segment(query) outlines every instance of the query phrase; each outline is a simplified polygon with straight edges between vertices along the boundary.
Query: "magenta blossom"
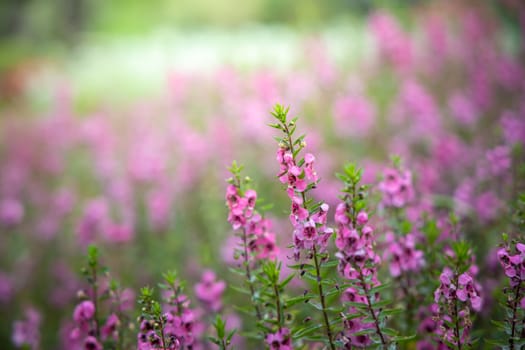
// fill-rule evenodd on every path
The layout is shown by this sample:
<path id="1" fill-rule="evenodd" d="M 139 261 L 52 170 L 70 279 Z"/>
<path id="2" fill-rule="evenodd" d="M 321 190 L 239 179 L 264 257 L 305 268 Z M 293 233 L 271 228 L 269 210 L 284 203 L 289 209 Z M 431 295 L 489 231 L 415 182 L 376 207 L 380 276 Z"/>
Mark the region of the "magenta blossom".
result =
<path id="1" fill-rule="evenodd" d="M 384 206 L 400 208 L 405 206 L 411 202 L 414 198 L 414 194 L 412 182 L 412 174 L 408 171 L 401 171 L 397 169 L 390 168 L 385 170 L 384 179 L 379 183 L 378 187 L 383 195 L 382 202 Z"/>
<path id="2" fill-rule="evenodd" d="M 75 310 L 74 308 L 73 319 L 78 323 L 84 323 L 92 319 L 94 315 L 95 311 L 95 307 L 92 301 L 90 300 L 85 300 L 76 306 Z"/>
<path id="3" fill-rule="evenodd" d="M 266 342 L 268 346 L 271 350 L 291 350 L 293 349 L 290 332 L 288 328 L 282 328 L 277 332 L 268 334 L 266 338 Z"/>
<path id="4" fill-rule="evenodd" d="M 217 281 L 215 273 L 210 270 L 208 270 L 203 273 L 201 281 L 195 285 L 195 294 L 198 299 L 207 307 L 209 307 L 212 311 L 217 312 L 222 308 L 222 295 L 226 287 L 226 283 L 223 281 Z"/>

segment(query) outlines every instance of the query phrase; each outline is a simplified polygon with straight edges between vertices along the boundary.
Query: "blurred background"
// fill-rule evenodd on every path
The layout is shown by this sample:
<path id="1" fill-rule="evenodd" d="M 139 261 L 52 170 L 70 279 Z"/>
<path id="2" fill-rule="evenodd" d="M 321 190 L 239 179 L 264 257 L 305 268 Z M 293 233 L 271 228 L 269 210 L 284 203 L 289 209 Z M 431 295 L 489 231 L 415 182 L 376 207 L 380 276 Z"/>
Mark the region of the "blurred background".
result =
<path id="1" fill-rule="evenodd" d="M 287 221 L 288 201 L 274 176 L 278 173 L 269 112 L 276 102 L 291 106 L 291 114 L 300 116 L 300 131 L 307 133 L 308 150 L 315 153 L 323 187 L 315 195 L 333 205 L 340 186 L 333 175 L 346 161 L 358 161 L 365 169 L 365 181 L 375 184 L 393 153 L 400 155 L 414 175 L 418 199 L 411 211 L 414 221 L 427 211 L 443 216 L 443 209 L 454 209 L 462 218 L 466 235 L 478 243 L 476 252 L 487 287 L 497 285 L 487 256 L 503 230 L 519 189 L 523 189 L 523 144 L 525 140 L 525 75 L 524 52 L 525 11 L 524 1 L 338 0 L 255 0 L 241 3 L 233 0 L 113 0 L 1 0 L 0 5 L 0 315 L 0 343 L 4 349 L 16 348 L 12 325 L 31 309 L 38 314 L 38 349 L 76 349 L 67 336 L 78 290 L 86 285 L 79 273 L 88 243 L 97 242 L 112 273 L 132 295 L 144 284 L 156 285 L 162 271 L 175 267 L 190 283 L 198 280 L 206 268 L 214 268 L 222 280 L 238 283 L 228 271 L 233 249 L 224 200 L 226 168 L 234 158 L 246 166 L 246 173 L 255 179 L 261 196 L 276 204 L 270 212 L 284 260 L 291 233 Z M 225 304 L 240 297 L 228 290 Z"/>

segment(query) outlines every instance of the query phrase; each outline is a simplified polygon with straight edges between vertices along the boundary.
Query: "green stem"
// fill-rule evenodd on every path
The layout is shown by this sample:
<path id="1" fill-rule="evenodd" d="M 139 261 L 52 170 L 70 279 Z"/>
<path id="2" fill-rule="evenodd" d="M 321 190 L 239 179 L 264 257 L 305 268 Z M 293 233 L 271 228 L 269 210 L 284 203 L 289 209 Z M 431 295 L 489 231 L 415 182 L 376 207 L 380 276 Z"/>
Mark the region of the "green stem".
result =
<path id="1" fill-rule="evenodd" d="M 166 344 L 164 332 L 164 325 L 163 318 L 162 313 L 159 319 L 160 327 L 161 336 L 162 346 L 163 350 L 166 350 Z"/>
<path id="2" fill-rule="evenodd" d="M 320 264 L 317 255 L 317 247 L 314 243 L 313 250 L 313 257 L 316 270 L 316 278 L 319 296 L 321 304 L 324 323 L 325 323 L 325 329 L 331 350 L 336 350 L 335 345 L 333 342 L 333 337 L 328 315 L 326 311 L 326 303 L 323 288 L 321 281 Z M 285 120 L 282 124 L 285 132 L 294 161 L 295 163 L 295 156 L 294 143 Z M 306 196 L 304 192 L 301 192 L 303 203 L 303 207 L 308 210 L 306 203 Z"/>
<path id="3" fill-rule="evenodd" d="M 244 257 L 244 261 L 246 276 L 252 300 L 258 321 L 262 321 L 262 317 L 261 312 L 259 306 L 254 299 L 255 295 L 255 291 L 252 280 L 252 276 L 250 267 L 248 247 L 246 228 L 243 228 L 243 242 L 244 254 L 243 252 Z"/>
<path id="4" fill-rule="evenodd" d="M 459 316 L 458 309 L 458 301 L 456 296 L 454 296 L 453 299 L 454 306 L 453 309 L 455 325 L 455 330 L 454 328 L 455 335 L 457 342 L 457 349 L 460 350 L 462 349 L 460 334 Z M 458 283 L 458 275 L 459 274 L 455 273 L 455 279 L 454 283 L 457 287 Z"/>
<path id="5" fill-rule="evenodd" d="M 95 336 L 98 340 L 100 336 L 99 322 L 98 319 L 98 290 L 97 271 L 97 267 L 96 265 L 92 267 L 92 280 L 93 278 L 92 285 L 93 294 L 94 314 Z"/>
<path id="6" fill-rule="evenodd" d="M 335 346 L 333 342 L 333 338 L 329 320 L 328 315 L 326 311 L 326 305 L 325 298 L 321 281 L 320 266 L 317 255 L 317 250 L 314 244 L 313 250 L 314 260 L 316 271 L 316 278 L 318 289 L 322 310 L 325 326 L 326 332 L 331 350 L 335 350 Z"/>
<path id="7" fill-rule="evenodd" d="M 273 286 L 275 295 L 276 303 L 277 315 L 277 319 L 279 331 L 281 331 L 282 327 L 283 327 L 282 312 L 280 298 L 278 283 L 274 281 Z"/>
<path id="8" fill-rule="evenodd" d="M 372 306 L 371 300 L 365 279 L 365 278 L 360 268 L 359 270 L 359 278 L 361 282 L 367 302 L 367 306 L 370 313 L 374 321 L 374 324 L 376 329 L 376 333 L 380 338 L 382 346 L 383 344 L 383 349 L 386 349 L 387 345 L 387 342 L 382 332 L 380 327 L 379 320 Z"/>
<path id="9" fill-rule="evenodd" d="M 517 308 L 519 299 L 521 283 L 520 283 L 516 286 L 515 291 L 515 293 L 512 306 L 512 310 L 511 329 L 511 334 L 509 340 L 510 350 L 514 350 L 515 348 L 514 339 L 516 331 L 516 325 L 517 319 L 516 321 Z"/>

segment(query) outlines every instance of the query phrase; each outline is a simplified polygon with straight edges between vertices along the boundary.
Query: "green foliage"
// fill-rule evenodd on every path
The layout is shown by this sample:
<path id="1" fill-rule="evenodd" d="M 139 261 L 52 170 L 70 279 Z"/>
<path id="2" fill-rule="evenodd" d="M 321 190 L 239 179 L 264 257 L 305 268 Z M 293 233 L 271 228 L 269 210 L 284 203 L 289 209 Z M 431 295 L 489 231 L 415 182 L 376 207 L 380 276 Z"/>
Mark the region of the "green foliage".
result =
<path id="1" fill-rule="evenodd" d="M 91 268 L 97 268 L 98 265 L 99 251 L 96 245 L 89 245 L 88 247 L 87 256 L 88 266 Z"/>
<path id="2" fill-rule="evenodd" d="M 216 333 L 216 337 L 208 337 L 209 340 L 215 344 L 218 345 L 220 350 L 226 350 L 230 348 L 232 338 L 236 332 L 236 328 L 226 334 L 226 322 L 218 315 L 217 315 L 213 324 Z"/>

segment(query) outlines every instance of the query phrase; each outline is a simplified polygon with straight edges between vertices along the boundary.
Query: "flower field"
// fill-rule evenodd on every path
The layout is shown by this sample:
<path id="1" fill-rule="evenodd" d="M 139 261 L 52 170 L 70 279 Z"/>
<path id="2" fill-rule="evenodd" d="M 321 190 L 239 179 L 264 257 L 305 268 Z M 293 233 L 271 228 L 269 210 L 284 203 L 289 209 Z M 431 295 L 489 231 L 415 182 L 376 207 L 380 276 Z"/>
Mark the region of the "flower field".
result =
<path id="1" fill-rule="evenodd" d="M 8 98 L 0 106 L 0 349 L 525 349 L 525 8 L 518 2 L 505 8 L 503 15 L 488 5 L 436 4 L 438 1 L 414 8 L 406 17 L 379 8 L 371 11 L 351 29 L 341 25 L 336 31 L 287 33 L 276 29 L 258 33 L 262 48 L 250 62 L 251 52 L 240 45 L 229 60 L 210 57 L 214 51 L 199 50 L 196 43 L 177 63 L 163 65 L 160 72 L 147 65 L 146 53 L 133 64 L 117 55 L 101 55 L 95 66 L 107 58 L 109 62 L 101 79 L 93 68 L 88 75 L 51 65 L 38 71 L 21 95 L 11 84 L 2 90 Z M 127 81 L 118 74 L 127 61 L 131 71 L 147 79 Z M 265 32 L 280 38 L 265 40 Z"/>

